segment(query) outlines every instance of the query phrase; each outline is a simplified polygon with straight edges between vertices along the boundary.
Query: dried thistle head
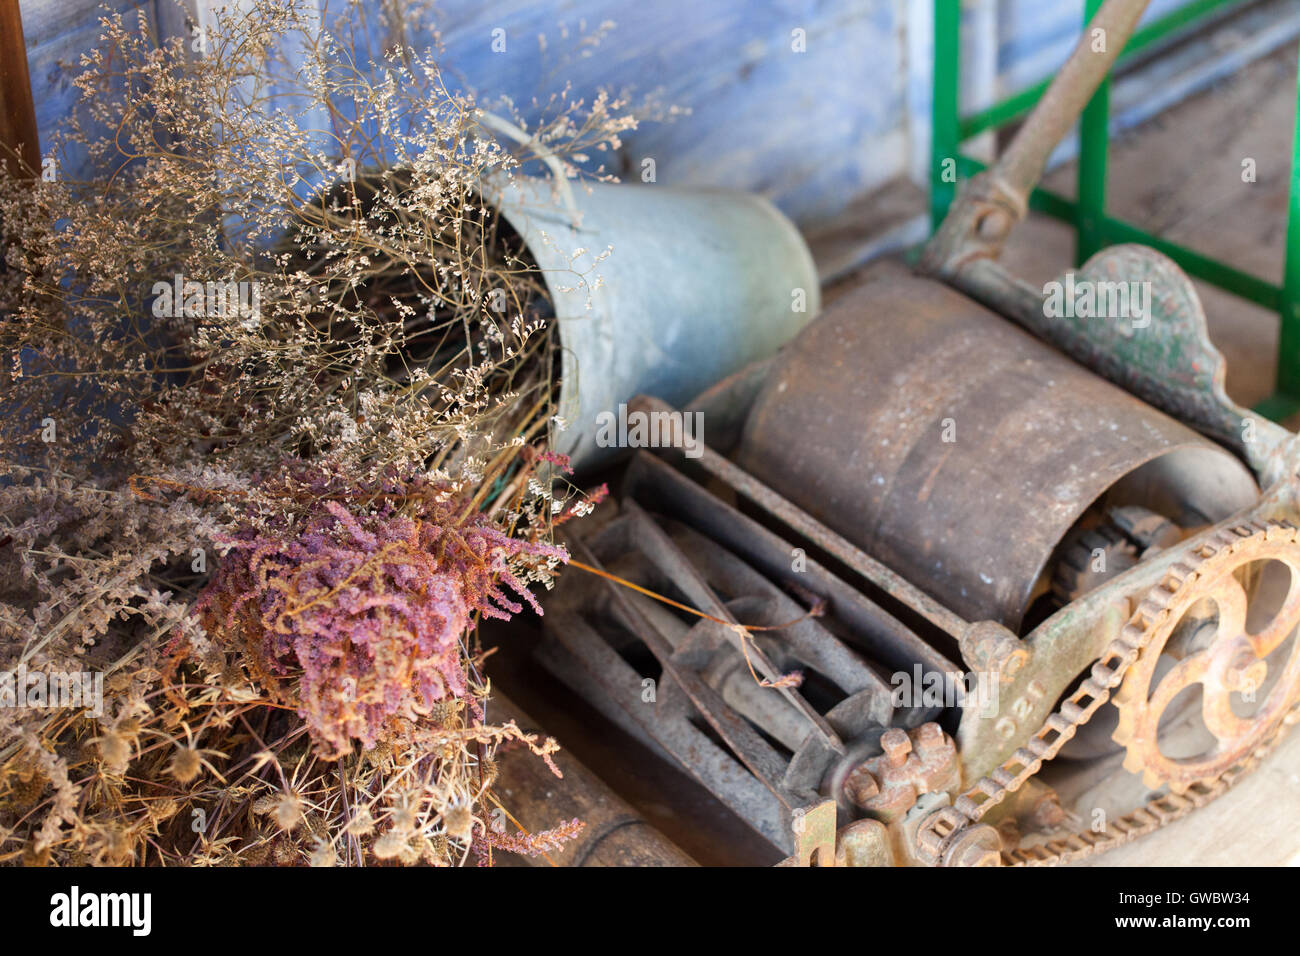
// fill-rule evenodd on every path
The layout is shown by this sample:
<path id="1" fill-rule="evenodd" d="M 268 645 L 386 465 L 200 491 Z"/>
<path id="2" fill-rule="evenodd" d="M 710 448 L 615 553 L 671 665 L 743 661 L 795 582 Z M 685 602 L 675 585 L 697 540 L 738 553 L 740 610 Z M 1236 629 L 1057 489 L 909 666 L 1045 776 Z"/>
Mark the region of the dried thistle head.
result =
<path id="1" fill-rule="evenodd" d="M 467 799 L 455 799 L 444 811 L 442 817 L 445 834 L 449 839 L 462 844 L 468 844 L 471 840 L 473 832 L 474 818 L 471 806 Z"/>
<path id="2" fill-rule="evenodd" d="M 112 776 L 120 776 L 126 771 L 133 751 L 138 752 L 142 724 L 139 718 L 132 716 L 124 716 L 111 722 L 99 737 L 92 738 L 91 743 L 97 744 L 104 772 Z"/>
<path id="3" fill-rule="evenodd" d="M 129 763 L 132 747 L 129 738 L 114 728 L 110 728 L 98 741 L 105 772 L 112 775 L 120 775 L 124 773 Z"/>
<path id="4" fill-rule="evenodd" d="M 376 821 L 367 807 L 362 807 L 349 819 L 343 828 L 343 832 L 350 836 L 361 837 L 369 836 L 375 829 Z"/>
<path id="5" fill-rule="evenodd" d="M 337 862 L 337 854 L 333 845 L 330 841 L 322 838 L 317 838 L 314 848 L 309 857 L 309 864 L 314 867 L 334 867 Z"/>
<path id="6" fill-rule="evenodd" d="M 116 823 L 104 823 L 92 827 L 93 835 L 86 844 L 94 865 L 122 866 L 127 864 L 134 859 L 139 840 L 138 835 L 126 826 Z"/>
<path id="7" fill-rule="evenodd" d="M 227 754 L 212 748 L 200 748 L 196 745 L 193 732 L 190 726 L 182 720 L 180 724 L 185 734 L 185 742 L 175 740 L 175 747 L 167 768 L 168 773 L 179 783 L 186 785 L 194 781 L 205 769 L 219 780 L 225 780 L 210 761 L 211 757 L 225 758 Z"/>
<path id="8" fill-rule="evenodd" d="M 273 817 L 280 828 L 286 832 L 290 832 L 303 822 L 304 816 L 302 799 L 297 794 L 289 793 L 284 793 L 277 799 Z"/>
<path id="9" fill-rule="evenodd" d="M 394 828 L 383 833 L 373 844 L 372 851 L 377 859 L 384 860 L 398 860 L 402 862 L 409 862 L 416 852 L 411 845 L 412 833 Z"/>
<path id="10" fill-rule="evenodd" d="M 203 768 L 202 758 L 198 750 L 191 746 L 178 744 L 168 765 L 168 773 L 179 783 L 183 785 L 193 782 L 199 775 Z"/>

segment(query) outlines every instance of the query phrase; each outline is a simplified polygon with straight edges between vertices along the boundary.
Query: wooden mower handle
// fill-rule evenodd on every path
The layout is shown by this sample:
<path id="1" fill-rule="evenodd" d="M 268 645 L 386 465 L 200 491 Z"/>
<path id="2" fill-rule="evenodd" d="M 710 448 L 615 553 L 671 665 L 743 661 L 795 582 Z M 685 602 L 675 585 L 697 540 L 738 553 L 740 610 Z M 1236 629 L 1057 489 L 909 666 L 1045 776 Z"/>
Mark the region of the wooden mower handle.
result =
<path id="1" fill-rule="evenodd" d="M 1029 195 L 1042 177 L 1051 153 L 1071 128 L 1125 46 L 1146 7 L 1148 0 L 1106 0 L 1083 32 L 1070 57 L 995 163 L 967 182 L 923 252 L 921 271 L 951 281 L 971 262 L 981 259 L 997 259 L 1012 228 L 1026 215 Z M 1101 50 L 1094 50 L 1094 39 L 1100 30 L 1105 43 Z"/>

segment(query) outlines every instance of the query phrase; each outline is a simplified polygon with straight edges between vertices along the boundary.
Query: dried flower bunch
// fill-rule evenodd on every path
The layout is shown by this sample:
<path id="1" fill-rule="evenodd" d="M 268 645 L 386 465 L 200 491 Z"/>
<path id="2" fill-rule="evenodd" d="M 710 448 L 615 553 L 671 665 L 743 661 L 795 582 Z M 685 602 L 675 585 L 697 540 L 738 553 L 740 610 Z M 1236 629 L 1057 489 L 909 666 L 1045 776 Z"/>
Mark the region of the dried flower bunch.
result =
<path id="1" fill-rule="evenodd" d="M 547 574 L 567 556 L 560 547 L 509 537 L 443 486 L 420 478 L 361 488 L 314 475 L 287 478 L 269 491 L 302 496 L 316 510 L 295 514 L 272 527 L 254 521 L 220 542 L 231 548 L 197 605 L 209 632 L 238 636 L 263 687 L 277 688 L 285 674 L 297 674 L 297 699 L 312 735 L 330 757 L 348 753 L 354 740 L 371 749 L 398 716 L 414 722 L 447 698 L 466 696 L 464 636 L 474 614 L 505 619 L 523 608 L 501 590 L 506 587 L 541 613 L 533 595 L 514 573 L 510 563 L 531 558 L 531 570 Z"/>
<path id="2" fill-rule="evenodd" d="M 436 50 L 418 53 L 397 37 L 377 58 L 350 41 L 364 12 L 352 3 L 336 17 L 281 0 L 259 0 L 220 14 L 200 34 L 159 44 L 143 16 L 134 28 L 112 16 L 74 81 L 81 103 L 51 155 L 70 168 L 79 155 L 106 173 L 91 181 L 0 179 L 0 343 L 0 673 L 103 675 L 103 708 L 0 706 L 0 861 L 116 863 L 490 862 L 493 847 L 542 851 L 577 832 L 573 820 L 538 835 L 512 831 L 493 792 L 496 749 L 510 740 L 547 758 L 556 744 L 487 721 L 488 688 L 475 623 L 535 604 L 527 585 L 547 585 L 566 555 L 549 542 L 554 521 L 590 510 L 552 485 L 559 458 L 545 451 L 555 386 L 545 285 L 518 238 L 482 199 L 485 184 L 505 182 L 543 150 L 571 175 L 605 176 L 591 161 L 636 123 L 620 100 L 550 97 L 530 128 L 505 102 L 493 106 L 533 137 L 508 149 L 487 133 L 477 101 L 444 81 Z"/>

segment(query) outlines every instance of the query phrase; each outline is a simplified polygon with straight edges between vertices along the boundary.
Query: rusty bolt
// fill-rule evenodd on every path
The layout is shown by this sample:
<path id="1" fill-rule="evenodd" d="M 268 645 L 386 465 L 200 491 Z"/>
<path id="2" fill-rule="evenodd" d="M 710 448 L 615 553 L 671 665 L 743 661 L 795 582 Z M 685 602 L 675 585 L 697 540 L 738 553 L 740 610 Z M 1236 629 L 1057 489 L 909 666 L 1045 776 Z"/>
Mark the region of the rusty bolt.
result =
<path id="1" fill-rule="evenodd" d="M 868 771 L 865 765 L 860 765 L 851 772 L 844 781 L 843 787 L 846 798 L 856 805 L 864 809 L 868 808 L 870 801 L 879 794 L 879 786 L 873 775 Z"/>
<path id="2" fill-rule="evenodd" d="M 989 847 L 972 845 L 964 849 L 960 855 L 955 858 L 953 863 L 948 865 L 962 867 L 996 867 L 1001 866 L 1001 855 L 999 850 Z"/>
<path id="3" fill-rule="evenodd" d="M 1034 831 L 1048 830 L 1061 825 L 1066 819 L 1065 809 L 1060 804 L 1058 795 L 1053 791 L 1047 791 L 1034 804 L 1027 817 L 1027 822 Z"/>
<path id="4" fill-rule="evenodd" d="M 943 748 L 945 744 L 945 735 L 940 725 L 934 722 L 927 722 L 918 729 L 916 735 L 919 750 L 923 753 L 929 753 Z"/>
<path id="5" fill-rule="evenodd" d="M 997 830 L 986 824 L 975 824 L 960 830 L 947 841 L 943 856 L 943 867 L 996 867 L 1001 865 L 1001 836 Z"/>
<path id="6" fill-rule="evenodd" d="M 1001 684 L 1010 683 L 1029 660 L 1029 650 L 1017 636 L 1004 626 L 991 621 L 972 623 L 963 634 L 959 641 L 962 656 L 972 670 L 996 673 Z"/>
<path id="7" fill-rule="evenodd" d="M 912 744 L 906 732 L 899 728 L 889 728 L 882 736 L 880 742 L 890 766 L 898 767 L 904 764 L 912 750 Z"/>
<path id="8" fill-rule="evenodd" d="M 1267 674 L 1267 662 L 1256 657 L 1250 649 L 1242 649 L 1231 662 L 1225 675 L 1225 683 L 1229 691 L 1248 692 L 1261 687 Z"/>

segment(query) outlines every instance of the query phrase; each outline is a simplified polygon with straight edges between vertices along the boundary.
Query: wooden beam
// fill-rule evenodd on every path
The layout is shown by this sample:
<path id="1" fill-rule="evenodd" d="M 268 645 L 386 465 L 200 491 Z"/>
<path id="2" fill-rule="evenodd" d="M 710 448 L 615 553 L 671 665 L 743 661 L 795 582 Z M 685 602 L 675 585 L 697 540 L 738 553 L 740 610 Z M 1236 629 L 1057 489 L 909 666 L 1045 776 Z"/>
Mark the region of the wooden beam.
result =
<path id="1" fill-rule="evenodd" d="M 40 148 L 20 9 L 18 0 L 0 0 L 0 162 L 16 175 L 36 177 L 40 168 Z M 15 154 L 20 162 L 13 162 Z"/>

